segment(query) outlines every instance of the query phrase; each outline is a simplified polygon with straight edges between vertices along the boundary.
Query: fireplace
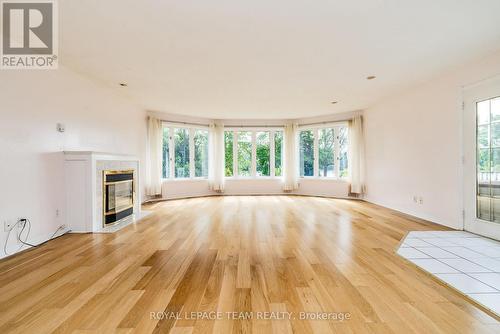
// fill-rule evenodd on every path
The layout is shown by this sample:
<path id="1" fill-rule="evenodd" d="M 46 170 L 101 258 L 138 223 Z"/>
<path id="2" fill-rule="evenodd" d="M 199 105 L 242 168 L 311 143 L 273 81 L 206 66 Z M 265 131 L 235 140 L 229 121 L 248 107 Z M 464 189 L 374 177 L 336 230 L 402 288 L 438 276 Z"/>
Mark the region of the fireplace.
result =
<path id="1" fill-rule="evenodd" d="M 103 170 L 103 227 L 109 226 L 115 224 L 120 220 L 134 214 L 135 188 L 135 170 L 125 170 L 121 171 L 113 170 Z"/>

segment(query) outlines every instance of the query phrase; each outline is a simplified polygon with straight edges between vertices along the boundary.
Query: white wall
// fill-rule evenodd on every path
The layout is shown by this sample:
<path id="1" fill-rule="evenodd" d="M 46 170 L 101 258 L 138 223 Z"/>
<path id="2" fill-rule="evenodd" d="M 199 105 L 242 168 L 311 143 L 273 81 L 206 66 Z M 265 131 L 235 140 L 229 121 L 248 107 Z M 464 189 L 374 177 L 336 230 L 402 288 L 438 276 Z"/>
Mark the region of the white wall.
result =
<path id="1" fill-rule="evenodd" d="M 66 150 L 88 150 L 139 155 L 143 167 L 146 132 L 145 112 L 128 101 L 117 96 L 108 88 L 61 67 L 54 71 L 0 71 L 0 152 L 2 152 L 0 164 L 0 240 L 1 244 L 0 257 L 4 257 L 3 247 L 6 236 L 3 225 L 5 220 L 13 222 L 19 217 L 28 217 L 33 224 L 29 242 L 36 243 L 46 240 L 64 221 L 63 168 L 61 151 Z M 66 124 L 66 133 L 60 133 L 55 130 L 58 122 Z M 12 253 L 19 247 L 12 235 L 9 249 Z M 58 209 L 60 216 L 55 216 Z"/>
<path id="2" fill-rule="evenodd" d="M 286 194 L 282 189 L 283 185 L 281 179 L 277 178 L 271 179 L 260 179 L 251 178 L 247 179 L 226 179 L 225 190 L 223 195 L 260 195 L 265 194 L 269 195 Z M 300 184 L 299 189 L 291 193 L 293 194 L 344 198 L 348 198 L 349 184 L 345 181 L 332 179 L 328 180 L 315 178 L 299 179 Z M 218 195 L 218 193 L 209 190 L 208 180 L 194 179 L 192 180 L 172 180 L 164 181 L 162 190 L 164 199 L 172 199 L 201 196 Z"/>
<path id="3" fill-rule="evenodd" d="M 452 70 L 430 79 L 425 83 L 386 99 L 364 112 L 365 121 L 367 160 L 367 200 L 394 209 L 461 230 L 463 225 L 461 216 L 462 206 L 462 187 L 461 162 L 462 142 L 461 138 L 462 118 L 462 87 L 496 75 L 500 73 L 500 52 Z M 413 203 L 413 195 L 423 197 L 423 204 Z"/>

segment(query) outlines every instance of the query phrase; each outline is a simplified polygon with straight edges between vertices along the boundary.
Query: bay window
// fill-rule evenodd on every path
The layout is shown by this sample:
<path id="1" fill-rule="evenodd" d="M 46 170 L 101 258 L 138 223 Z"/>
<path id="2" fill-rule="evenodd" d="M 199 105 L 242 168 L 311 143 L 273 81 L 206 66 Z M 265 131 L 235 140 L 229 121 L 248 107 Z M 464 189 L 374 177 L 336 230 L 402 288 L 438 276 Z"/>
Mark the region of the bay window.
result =
<path id="1" fill-rule="evenodd" d="M 299 167 L 300 177 L 338 178 L 344 178 L 348 176 L 348 128 L 344 125 L 334 125 L 330 126 L 321 126 L 310 128 L 303 127 L 299 132 Z"/>
<path id="2" fill-rule="evenodd" d="M 234 128 L 236 129 L 226 130 L 224 135 L 225 143 L 225 177 L 240 177 L 244 178 L 259 177 L 278 177 L 282 176 L 282 153 L 283 131 L 279 129 L 248 129 Z"/>

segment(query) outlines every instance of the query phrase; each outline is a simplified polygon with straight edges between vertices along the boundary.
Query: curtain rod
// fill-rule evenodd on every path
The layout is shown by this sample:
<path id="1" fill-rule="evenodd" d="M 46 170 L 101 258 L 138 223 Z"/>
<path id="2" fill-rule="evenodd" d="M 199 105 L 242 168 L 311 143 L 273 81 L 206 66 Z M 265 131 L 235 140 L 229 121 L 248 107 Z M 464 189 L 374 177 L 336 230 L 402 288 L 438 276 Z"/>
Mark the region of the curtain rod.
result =
<path id="1" fill-rule="evenodd" d="M 339 121 L 326 121 L 320 122 L 308 123 L 298 124 L 300 128 L 300 126 L 306 126 L 323 125 L 339 123 L 346 123 L 350 121 L 348 120 L 341 120 Z"/>
<path id="2" fill-rule="evenodd" d="M 210 124 L 199 123 L 193 122 L 189 122 L 175 121 L 171 121 L 162 119 L 161 121 L 167 123 L 176 124 L 187 125 L 204 126 L 208 127 Z"/>
<path id="3" fill-rule="evenodd" d="M 282 128 L 285 126 L 283 125 L 235 125 L 229 124 L 223 126 L 226 128 Z M 301 127 L 306 126 L 323 125 L 339 123 L 346 123 L 350 120 L 343 120 L 341 121 L 328 121 L 309 123 L 304 123 L 297 125 Z M 209 127 L 210 124 L 203 123 L 189 122 L 162 120 L 161 121 L 166 123 L 187 125 L 202 126 Z"/>

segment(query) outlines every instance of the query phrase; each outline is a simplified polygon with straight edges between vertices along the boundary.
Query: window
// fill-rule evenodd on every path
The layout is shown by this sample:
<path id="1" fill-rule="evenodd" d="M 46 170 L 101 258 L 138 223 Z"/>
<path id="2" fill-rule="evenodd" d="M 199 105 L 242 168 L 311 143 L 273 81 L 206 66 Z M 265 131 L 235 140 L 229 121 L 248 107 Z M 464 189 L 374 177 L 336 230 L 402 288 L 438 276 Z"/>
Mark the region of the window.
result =
<path id="1" fill-rule="evenodd" d="M 318 140 L 319 150 L 318 154 L 319 158 L 319 164 L 318 175 L 321 177 L 333 177 L 335 173 L 334 158 L 334 130 L 335 129 L 331 128 L 318 129 Z"/>
<path id="2" fill-rule="evenodd" d="M 477 188 L 476 192 L 477 204 L 477 218 L 494 222 L 500 222 L 500 97 L 476 103 L 477 121 L 476 129 L 477 143 Z"/>
<path id="3" fill-rule="evenodd" d="M 166 122 L 163 129 L 162 148 L 162 177 L 165 179 L 174 178 L 178 179 L 193 178 L 208 178 L 209 141 L 208 130 L 206 127 L 169 126 Z"/>
<path id="4" fill-rule="evenodd" d="M 225 140 L 225 177 L 229 177 L 233 176 L 233 149 L 234 135 L 232 131 L 226 131 L 224 132 Z"/>
<path id="5" fill-rule="evenodd" d="M 283 135 L 283 131 L 276 131 L 274 134 L 274 141 L 275 159 L 274 164 L 275 172 L 275 176 L 282 176 L 282 155 Z"/>
<path id="6" fill-rule="evenodd" d="M 257 132 L 256 137 L 256 168 L 257 176 L 270 176 L 270 132 L 266 131 L 267 132 Z"/>
<path id="7" fill-rule="evenodd" d="M 299 169 L 301 177 L 313 177 L 331 178 L 335 177 L 344 178 L 348 176 L 348 130 L 347 126 L 338 125 L 327 127 L 303 128 L 299 133 Z"/>
<path id="8" fill-rule="evenodd" d="M 165 178 L 169 178 L 170 172 L 170 165 L 169 144 L 170 140 L 169 133 L 169 128 L 163 128 L 162 149 L 162 177 Z"/>
<path id="9" fill-rule="evenodd" d="M 300 161 L 300 177 L 309 176 L 314 176 L 314 134 L 312 130 L 307 130 L 303 131 L 300 131 L 299 137 Z"/>
<path id="10" fill-rule="evenodd" d="M 195 171 L 195 177 L 208 177 L 208 131 L 204 130 L 195 130 L 194 141 L 194 149 Z"/>
<path id="11" fill-rule="evenodd" d="M 269 177 L 282 176 L 282 153 L 283 131 L 268 128 L 264 130 L 254 129 L 256 130 L 242 129 L 227 130 L 224 134 L 225 144 L 225 177 Z"/>
<path id="12" fill-rule="evenodd" d="M 185 178 L 190 177 L 190 167 L 189 144 L 189 133 L 188 129 L 182 128 L 176 128 L 174 131 L 174 141 L 175 149 L 174 147 L 175 167 L 175 178 Z"/>
<path id="13" fill-rule="evenodd" d="M 248 177 L 252 175 L 252 132 L 248 131 L 239 131 L 238 134 L 237 151 L 238 161 L 238 176 Z"/>

